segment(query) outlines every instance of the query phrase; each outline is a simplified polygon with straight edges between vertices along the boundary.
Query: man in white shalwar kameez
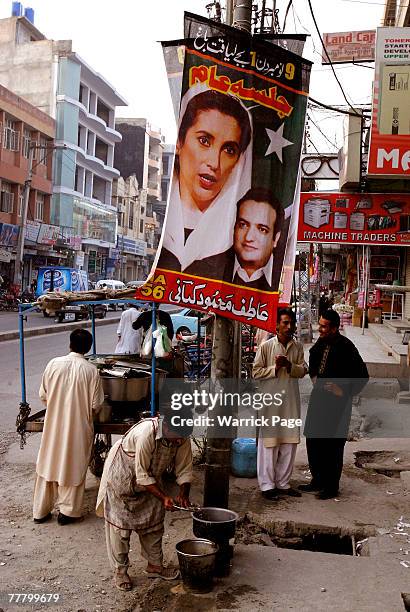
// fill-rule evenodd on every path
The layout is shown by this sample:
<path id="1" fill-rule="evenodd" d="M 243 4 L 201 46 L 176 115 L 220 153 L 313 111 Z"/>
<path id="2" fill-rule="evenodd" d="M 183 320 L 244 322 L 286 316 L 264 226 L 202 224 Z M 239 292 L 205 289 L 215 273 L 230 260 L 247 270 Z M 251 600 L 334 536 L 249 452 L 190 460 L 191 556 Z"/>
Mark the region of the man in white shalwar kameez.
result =
<path id="1" fill-rule="evenodd" d="M 118 342 L 114 352 L 117 354 L 134 354 L 140 352 L 143 333 L 142 329 L 134 330 L 132 324 L 137 320 L 141 313 L 137 306 L 131 303 L 131 307 L 123 312 L 117 329 Z"/>
<path id="2" fill-rule="evenodd" d="M 87 330 L 75 329 L 70 336 L 70 354 L 53 359 L 47 365 L 43 375 L 39 395 L 46 408 L 43 433 L 36 466 L 37 474 L 34 491 L 33 514 L 34 522 L 41 523 L 51 518 L 51 512 L 56 504 L 59 508 L 58 521 L 61 526 L 73 522 L 82 516 L 82 509 L 86 474 L 91 455 L 93 440 L 93 415 L 97 413 L 104 400 L 104 394 L 100 377 L 97 368 L 83 357 L 90 350 L 92 343 L 92 336 Z"/>
<path id="3" fill-rule="evenodd" d="M 293 340 L 296 324 L 296 319 L 292 309 L 278 309 L 277 330 L 277 335 L 260 345 L 256 355 L 253 367 L 253 377 L 257 379 L 275 379 L 275 382 L 284 381 L 283 385 L 274 389 L 281 392 L 283 388 L 286 392 L 283 398 L 283 405 L 278 408 L 269 408 L 269 415 L 276 414 L 282 418 L 291 419 L 300 419 L 300 399 L 299 388 L 297 379 L 304 377 L 307 372 L 307 366 L 304 360 L 304 353 L 302 344 Z M 292 429 L 281 429 L 278 434 L 278 427 L 270 433 L 268 428 L 261 432 L 258 439 L 257 460 L 257 469 L 258 483 L 263 496 L 267 499 L 272 500 L 277 499 L 279 494 L 284 494 L 299 497 L 300 493 L 289 485 L 293 469 L 297 446 L 300 441 L 299 427 Z"/>

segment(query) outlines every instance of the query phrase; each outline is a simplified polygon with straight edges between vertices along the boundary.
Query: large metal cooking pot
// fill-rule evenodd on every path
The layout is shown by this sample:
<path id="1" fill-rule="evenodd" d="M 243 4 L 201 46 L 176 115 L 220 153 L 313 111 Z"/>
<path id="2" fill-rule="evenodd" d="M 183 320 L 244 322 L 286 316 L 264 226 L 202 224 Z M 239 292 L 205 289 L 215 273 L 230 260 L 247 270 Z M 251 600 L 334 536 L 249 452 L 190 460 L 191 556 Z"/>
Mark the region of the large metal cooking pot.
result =
<path id="1" fill-rule="evenodd" d="M 128 378 L 119 378 L 114 376 L 110 376 L 105 374 L 101 375 L 104 393 L 106 394 L 111 402 L 137 402 L 147 397 L 149 393 L 151 376 L 145 372 L 139 372 L 138 377 Z"/>
<path id="2" fill-rule="evenodd" d="M 151 377 L 151 366 L 139 362 L 135 363 L 122 361 L 116 361 L 117 365 L 123 367 L 131 368 L 140 372 L 147 372 Z M 155 393 L 158 393 L 161 389 L 167 375 L 167 371 L 160 368 L 155 368 Z"/>
<path id="3" fill-rule="evenodd" d="M 199 538 L 205 538 L 215 542 L 227 541 L 235 535 L 236 522 L 239 517 L 236 512 L 226 509 L 214 507 L 206 507 L 192 512 L 193 522 L 193 531 L 195 536 Z"/>

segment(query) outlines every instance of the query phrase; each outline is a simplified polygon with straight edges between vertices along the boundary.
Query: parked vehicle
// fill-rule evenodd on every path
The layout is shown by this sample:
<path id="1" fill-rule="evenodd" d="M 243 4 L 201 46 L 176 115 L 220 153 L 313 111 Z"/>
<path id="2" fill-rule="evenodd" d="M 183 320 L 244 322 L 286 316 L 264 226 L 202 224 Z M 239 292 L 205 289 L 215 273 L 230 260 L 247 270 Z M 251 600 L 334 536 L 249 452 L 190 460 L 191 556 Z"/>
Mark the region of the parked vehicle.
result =
<path id="1" fill-rule="evenodd" d="M 186 308 L 177 313 L 171 314 L 171 318 L 173 325 L 175 334 L 181 334 L 185 335 L 192 334 L 197 334 L 198 326 L 198 317 L 199 311 L 190 308 Z M 205 325 L 201 325 L 201 336 L 205 334 Z"/>
<path id="2" fill-rule="evenodd" d="M 137 288 L 143 285 L 146 281 L 140 280 L 133 280 L 135 281 L 130 281 L 126 283 L 127 288 Z"/>
<path id="3" fill-rule="evenodd" d="M 114 290 L 123 289 L 127 286 L 122 281 L 111 279 L 104 279 L 96 282 L 95 289 L 103 289 L 105 288 Z M 124 311 L 125 305 L 120 303 L 121 304 L 109 304 L 109 308 L 115 311 L 119 308 Z"/>
<path id="4" fill-rule="evenodd" d="M 59 311 L 55 313 L 55 322 L 61 323 L 64 322 L 73 321 L 86 320 L 90 318 L 90 306 L 86 304 L 76 305 L 67 304 L 64 308 Z M 95 317 L 101 319 L 105 318 L 108 310 L 107 304 L 95 304 L 94 307 Z"/>

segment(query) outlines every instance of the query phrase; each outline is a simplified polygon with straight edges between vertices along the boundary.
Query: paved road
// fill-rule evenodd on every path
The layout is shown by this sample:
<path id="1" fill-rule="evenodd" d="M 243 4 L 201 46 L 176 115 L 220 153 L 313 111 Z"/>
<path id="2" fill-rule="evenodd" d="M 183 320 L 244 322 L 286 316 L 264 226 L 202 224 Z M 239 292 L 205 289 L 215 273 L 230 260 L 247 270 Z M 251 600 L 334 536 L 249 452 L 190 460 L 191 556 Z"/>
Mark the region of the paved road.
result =
<path id="1" fill-rule="evenodd" d="M 25 328 L 38 327 L 47 327 L 51 325 L 60 325 L 54 322 L 54 318 L 45 318 L 42 313 L 31 312 L 27 316 L 27 320 L 25 324 Z M 18 314 L 14 312 L 0 312 L 0 332 L 13 331 L 18 329 Z M 181 308 L 166 304 L 161 305 L 161 309 L 171 312 L 177 312 Z M 122 312 L 120 311 L 115 312 L 110 309 L 107 314 L 107 318 L 118 318 Z"/>
<path id="2" fill-rule="evenodd" d="M 51 358 L 68 353 L 68 346 L 69 332 L 61 332 L 56 334 L 27 338 L 25 345 L 27 398 L 33 413 L 43 408 L 38 396 L 38 391 L 42 374 L 47 363 Z M 0 352 L 0 369 L 1 375 L 0 396 L 0 431 L 14 431 L 16 418 L 21 400 L 19 360 L 19 349 L 17 340 L 1 343 Z M 102 353 L 114 351 L 116 341 L 116 324 L 101 327 L 97 328 L 97 351 Z"/>

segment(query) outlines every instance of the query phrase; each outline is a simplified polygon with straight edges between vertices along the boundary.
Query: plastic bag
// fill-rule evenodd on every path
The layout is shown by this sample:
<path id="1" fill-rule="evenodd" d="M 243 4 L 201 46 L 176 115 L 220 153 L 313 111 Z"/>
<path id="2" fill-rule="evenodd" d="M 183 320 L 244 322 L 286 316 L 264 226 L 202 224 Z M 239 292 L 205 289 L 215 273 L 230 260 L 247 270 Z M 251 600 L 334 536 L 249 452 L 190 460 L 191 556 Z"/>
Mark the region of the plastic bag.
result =
<path id="1" fill-rule="evenodd" d="M 151 356 L 152 350 L 152 326 L 150 326 L 150 327 L 147 331 L 144 339 L 141 351 L 141 355 L 147 357 Z"/>
<path id="2" fill-rule="evenodd" d="M 153 335 L 156 340 L 154 351 L 156 357 L 167 357 L 170 355 L 172 347 L 171 342 L 168 336 L 167 329 L 164 325 L 159 325 Z"/>

